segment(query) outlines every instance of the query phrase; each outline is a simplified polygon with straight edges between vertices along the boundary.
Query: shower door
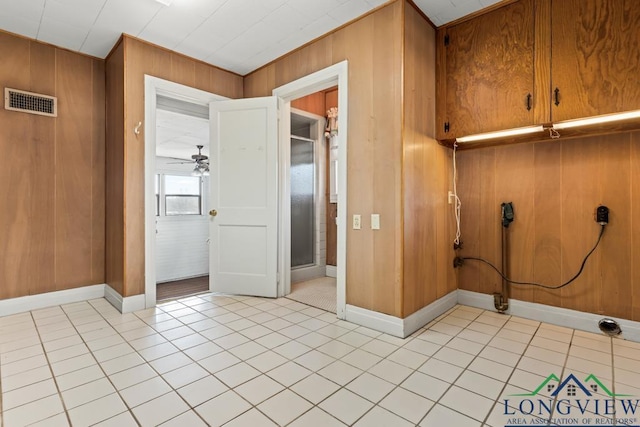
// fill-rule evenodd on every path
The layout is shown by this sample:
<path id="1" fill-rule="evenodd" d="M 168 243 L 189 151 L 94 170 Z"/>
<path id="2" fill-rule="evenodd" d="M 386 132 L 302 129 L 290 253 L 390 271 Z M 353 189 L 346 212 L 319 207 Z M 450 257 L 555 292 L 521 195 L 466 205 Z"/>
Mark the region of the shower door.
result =
<path id="1" fill-rule="evenodd" d="M 291 166 L 290 179 L 291 201 L 291 268 L 297 268 L 313 265 L 315 261 L 315 173 L 314 141 L 310 139 L 291 135 Z"/>

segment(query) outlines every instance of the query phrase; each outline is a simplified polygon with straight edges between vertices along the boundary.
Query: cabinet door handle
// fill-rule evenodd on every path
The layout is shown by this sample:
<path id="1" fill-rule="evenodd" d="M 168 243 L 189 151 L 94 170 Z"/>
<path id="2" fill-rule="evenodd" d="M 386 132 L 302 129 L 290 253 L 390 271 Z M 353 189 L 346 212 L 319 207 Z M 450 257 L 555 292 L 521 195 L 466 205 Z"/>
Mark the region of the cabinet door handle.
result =
<path id="1" fill-rule="evenodd" d="M 560 92 L 559 88 L 556 87 L 554 91 L 554 96 L 555 100 L 554 104 L 557 106 L 559 106 L 560 102 L 559 94 Z"/>
<path id="2" fill-rule="evenodd" d="M 529 94 L 527 94 L 526 101 L 527 110 L 530 111 L 532 107 L 532 96 L 529 92 Z"/>

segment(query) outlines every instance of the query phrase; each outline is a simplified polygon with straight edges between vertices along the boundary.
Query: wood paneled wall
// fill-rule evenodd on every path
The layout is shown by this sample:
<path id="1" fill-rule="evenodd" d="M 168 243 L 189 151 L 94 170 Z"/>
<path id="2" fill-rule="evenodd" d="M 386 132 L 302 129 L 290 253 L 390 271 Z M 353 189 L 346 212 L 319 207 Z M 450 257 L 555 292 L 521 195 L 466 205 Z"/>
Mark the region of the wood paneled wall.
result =
<path id="1" fill-rule="evenodd" d="M 108 283 L 125 297 L 144 293 L 145 285 L 144 276 L 145 248 L 144 229 L 144 132 L 137 136 L 132 132 L 138 122 L 144 122 L 144 74 L 150 75 L 232 98 L 241 98 L 243 93 L 242 77 L 126 35 L 107 59 L 107 80 L 114 83 L 108 101 L 123 107 L 122 115 L 113 119 L 114 127 L 109 126 L 109 138 L 108 155 L 116 161 L 113 168 L 109 167 L 107 176 L 116 180 L 115 186 L 121 186 L 108 194 L 107 203 L 121 219 L 109 219 L 107 230 L 109 253 L 123 258 L 108 263 L 107 271 Z M 120 110 L 108 114 L 119 115 Z M 120 167 L 120 155 L 124 161 Z"/>
<path id="2" fill-rule="evenodd" d="M 405 33 L 404 44 L 404 94 L 403 171 L 404 192 L 403 197 L 403 285 L 404 307 L 403 318 L 457 289 L 455 273 L 451 267 L 453 256 L 453 211 L 447 200 L 448 191 L 451 187 L 451 150 L 439 145 L 435 139 L 435 89 L 436 31 L 411 5 L 407 4 L 404 23 Z"/>
<path id="3" fill-rule="evenodd" d="M 322 91 L 320 91 L 298 99 L 291 101 L 291 107 L 305 111 L 314 114 L 321 116 L 326 116 L 325 99 L 325 93 Z"/>
<path id="4" fill-rule="evenodd" d="M 124 96 L 124 43 L 119 43 L 112 51 L 106 62 L 106 178 L 106 268 L 106 283 L 122 295 L 124 291 L 124 265 L 125 261 L 124 246 L 124 211 L 125 207 L 124 196 L 124 119 L 125 115 Z"/>
<path id="5" fill-rule="evenodd" d="M 459 194 L 462 201 L 462 238 L 464 242 L 463 255 L 483 257 L 500 265 L 500 203 L 510 201 L 514 204 L 515 219 L 511 226 L 511 277 L 517 280 L 542 282 L 553 286 L 566 281 L 577 272 L 584 257 L 596 242 L 601 227 L 593 220 L 596 207 L 602 203 L 610 208 L 610 219 L 599 246 L 588 261 L 582 275 L 570 285 L 560 290 L 546 290 L 541 288 L 512 286 L 512 297 L 516 299 L 640 321 L 640 192 L 640 132 L 635 132 L 475 150 L 458 153 L 459 177 Z M 490 294 L 500 289 L 500 278 L 483 265 L 468 260 L 459 271 L 459 288 Z"/>
<path id="6" fill-rule="evenodd" d="M 0 66 L 0 86 L 52 95 L 58 97 L 58 118 L 46 117 L 0 109 L 0 215 L 0 299 L 17 297 L 102 283 L 105 279 L 104 254 L 105 241 L 104 228 L 105 171 L 104 146 L 104 65 L 102 61 L 0 31 L 0 50 L 3 56 Z"/>
<path id="7" fill-rule="evenodd" d="M 349 63 L 348 197 L 347 217 L 351 218 L 353 214 L 362 214 L 364 228 L 357 230 L 347 229 L 347 303 L 361 307 L 397 316 L 402 314 L 401 274 L 402 246 L 401 174 L 402 32 L 403 2 L 396 1 L 246 76 L 244 88 L 245 97 L 268 96 L 274 88 L 346 59 Z M 371 230 L 369 218 L 373 212 L 381 215 L 381 230 Z"/>

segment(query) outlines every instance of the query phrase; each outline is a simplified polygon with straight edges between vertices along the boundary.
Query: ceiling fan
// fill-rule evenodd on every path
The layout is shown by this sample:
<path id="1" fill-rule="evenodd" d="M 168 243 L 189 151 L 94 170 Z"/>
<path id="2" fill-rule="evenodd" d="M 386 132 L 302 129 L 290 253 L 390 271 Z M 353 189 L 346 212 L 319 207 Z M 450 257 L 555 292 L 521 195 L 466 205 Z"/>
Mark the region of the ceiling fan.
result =
<path id="1" fill-rule="evenodd" d="M 209 161 L 208 156 L 202 154 L 203 145 L 197 145 L 198 154 L 194 154 L 190 157 L 194 160 L 192 161 L 172 162 L 172 164 L 180 164 L 195 163 L 194 169 L 191 174 L 193 176 L 209 176 Z"/>

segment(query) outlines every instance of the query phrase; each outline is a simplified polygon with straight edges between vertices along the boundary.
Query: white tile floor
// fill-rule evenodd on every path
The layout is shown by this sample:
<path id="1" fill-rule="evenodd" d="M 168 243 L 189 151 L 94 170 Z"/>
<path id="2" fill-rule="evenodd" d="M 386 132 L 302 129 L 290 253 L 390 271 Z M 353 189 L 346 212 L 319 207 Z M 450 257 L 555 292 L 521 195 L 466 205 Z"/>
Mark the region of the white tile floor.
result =
<path id="1" fill-rule="evenodd" d="M 154 309 L 121 315 L 104 299 L 61 306 L 0 318 L 0 366 L 2 426 L 79 426 L 254 426 L 431 426 L 505 426 L 504 396 L 533 391 L 552 372 L 560 377 L 596 375 L 612 392 L 640 396 L 640 344 L 465 307 L 460 305 L 405 340 L 335 319 L 335 315 L 286 299 L 273 300 L 205 294 L 160 305 Z M 542 396 L 553 392 L 542 388 Z"/>

